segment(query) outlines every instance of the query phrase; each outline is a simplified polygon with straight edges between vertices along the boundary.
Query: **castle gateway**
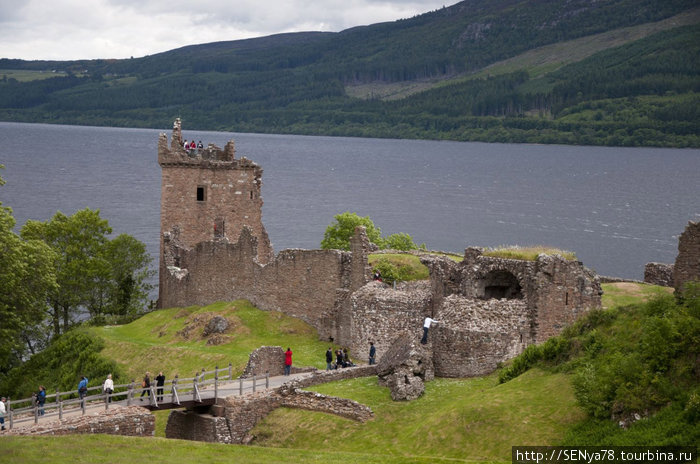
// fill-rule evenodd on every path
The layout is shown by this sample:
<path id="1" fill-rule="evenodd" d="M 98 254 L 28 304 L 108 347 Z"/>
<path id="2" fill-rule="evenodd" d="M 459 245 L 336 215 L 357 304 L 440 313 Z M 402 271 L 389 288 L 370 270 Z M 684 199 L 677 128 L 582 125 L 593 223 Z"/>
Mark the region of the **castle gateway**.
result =
<path id="1" fill-rule="evenodd" d="M 420 260 L 429 268 L 430 280 L 406 283 L 393 288 L 371 280 L 368 259 L 370 244 L 363 229 L 359 227 L 351 241 L 351 251 L 285 249 L 275 256 L 262 221 L 261 167 L 244 157 L 236 159 L 234 141 L 228 142 L 223 150 L 215 146 L 191 150 L 184 149 L 180 121 L 175 120 L 170 145 L 165 134 L 159 136 L 158 161 L 162 169 L 159 308 L 180 307 L 246 298 L 262 310 L 276 310 L 305 321 L 317 329 L 320 338 L 348 347 L 355 358 L 364 358 L 370 341 L 374 342 L 380 357 L 404 333 L 420 338 L 424 316 L 430 316 L 441 322 L 431 332 L 430 341 L 436 376 L 452 377 L 482 375 L 495 369 L 498 362 L 514 357 L 530 344 L 540 342 L 556 334 L 590 308 L 600 306 L 601 289 L 598 277 L 579 262 L 542 254 L 534 261 L 487 257 L 477 248 L 467 248 L 462 262 L 423 253 Z"/>

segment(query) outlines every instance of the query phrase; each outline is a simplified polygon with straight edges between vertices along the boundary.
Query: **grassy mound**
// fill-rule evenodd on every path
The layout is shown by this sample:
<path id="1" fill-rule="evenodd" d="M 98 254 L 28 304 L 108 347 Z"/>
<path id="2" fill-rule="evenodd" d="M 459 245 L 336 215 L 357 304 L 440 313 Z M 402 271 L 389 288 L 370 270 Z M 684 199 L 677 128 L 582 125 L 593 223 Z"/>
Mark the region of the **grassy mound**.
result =
<path id="1" fill-rule="evenodd" d="M 124 325 L 93 328 L 93 332 L 105 341 L 102 356 L 115 360 L 124 372 L 131 378 L 141 378 L 146 371 L 157 372 L 162 370 L 169 380 L 177 373 L 182 377 L 189 377 L 203 368 L 210 370 L 217 366 L 224 367 L 231 363 L 235 375 L 241 373 L 247 362 L 250 353 L 261 346 L 272 345 L 292 348 L 294 365 L 325 368 L 325 354 L 328 344 L 319 340 L 316 330 L 302 321 L 274 311 L 261 311 L 243 299 L 230 303 L 217 303 L 203 307 L 174 308 L 155 311 L 129 324 Z M 203 332 L 207 321 L 214 315 L 225 317 L 229 323 L 229 329 L 220 336 L 204 336 Z M 211 339 L 220 344 L 211 344 Z"/>

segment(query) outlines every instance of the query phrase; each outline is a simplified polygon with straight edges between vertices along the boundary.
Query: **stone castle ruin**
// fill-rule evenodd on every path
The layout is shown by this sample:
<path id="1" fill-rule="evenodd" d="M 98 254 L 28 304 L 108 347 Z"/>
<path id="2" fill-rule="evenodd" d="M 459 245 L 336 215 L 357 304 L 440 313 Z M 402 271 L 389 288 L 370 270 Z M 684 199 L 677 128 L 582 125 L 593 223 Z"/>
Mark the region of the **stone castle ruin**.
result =
<path id="1" fill-rule="evenodd" d="M 450 377 L 476 376 L 491 372 L 499 362 L 514 357 L 530 344 L 541 342 L 558 332 L 590 308 L 600 306 L 601 289 L 598 277 L 577 261 L 570 261 L 558 256 L 541 255 L 534 261 L 486 257 L 479 248 L 467 248 L 462 262 L 426 253 L 419 256 L 430 272 L 430 280 L 405 283 L 393 288 L 372 280 L 368 257 L 371 246 L 363 228 L 359 227 L 351 241 L 351 251 L 288 249 L 275 256 L 262 222 L 261 167 L 246 158 L 236 159 L 233 140 L 223 150 L 213 145 L 191 153 L 182 148 L 181 121 L 175 120 L 170 146 L 165 134 L 161 134 L 158 145 L 158 161 L 162 169 L 160 282 L 159 307 L 203 305 L 219 301 L 247 299 L 260 309 L 280 311 L 303 320 L 317 329 L 320 338 L 349 348 L 351 353 L 364 359 L 372 340 L 381 359 L 399 337 L 421 337 L 423 318 L 429 316 L 441 322 L 430 329 L 429 345 L 435 376 Z"/>

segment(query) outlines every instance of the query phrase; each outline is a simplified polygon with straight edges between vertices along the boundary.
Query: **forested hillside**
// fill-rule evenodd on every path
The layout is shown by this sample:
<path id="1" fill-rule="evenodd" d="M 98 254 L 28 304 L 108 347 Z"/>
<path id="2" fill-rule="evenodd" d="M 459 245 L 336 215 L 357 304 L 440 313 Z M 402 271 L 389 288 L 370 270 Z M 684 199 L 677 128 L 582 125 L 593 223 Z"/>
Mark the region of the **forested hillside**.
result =
<path id="1" fill-rule="evenodd" d="M 0 59 L 0 120 L 137 127 L 168 127 L 178 115 L 191 129 L 408 138 L 614 145 L 700 147 L 700 62 L 700 10 L 694 0 L 615 0 L 562 2 L 554 0 L 469 0 L 412 18 L 355 28 L 336 33 L 307 32 L 191 46 L 137 59 L 52 62 Z M 357 87 L 374 85 L 418 88 L 390 100 L 372 92 L 359 98 Z M 529 57 L 539 50 L 545 57 L 545 66 Z M 550 51 L 553 44 L 561 47 L 557 55 Z M 498 64 L 517 62 L 509 68 Z"/>

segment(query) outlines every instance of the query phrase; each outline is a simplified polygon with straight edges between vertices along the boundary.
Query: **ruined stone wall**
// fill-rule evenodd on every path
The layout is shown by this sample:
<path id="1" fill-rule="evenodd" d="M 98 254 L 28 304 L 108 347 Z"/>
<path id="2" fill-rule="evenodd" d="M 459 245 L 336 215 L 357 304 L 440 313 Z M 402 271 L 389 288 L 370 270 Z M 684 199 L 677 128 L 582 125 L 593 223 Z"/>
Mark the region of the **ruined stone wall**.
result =
<path id="1" fill-rule="evenodd" d="M 80 434 L 91 434 L 95 433 L 104 434 L 130 436 L 153 436 L 155 428 L 155 417 L 147 409 L 135 406 L 129 407 L 116 407 L 94 415 L 87 415 L 67 418 L 50 422 L 42 422 L 33 426 L 17 428 L 3 432 L 3 435 L 15 435 L 19 436 L 32 435 L 57 435 Z"/>
<path id="2" fill-rule="evenodd" d="M 348 346 L 353 359 L 358 358 L 363 362 L 368 362 L 370 341 L 374 342 L 377 353 L 378 362 L 398 337 L 405 333 L 413 334 L 419 337 L 422 333 L 422 326 L 425 316 L 430 314 L 431 296 L 429 282 L 415 282 L 401 289 L 395 290 L 380 282 L 372 281 L 351 295 L 350 326 L 350 342 Z"/>
<path id="3" fill-rule="evenodd" d="M 161 306 L 168 307 L 210 304 L 214 302 L 247 299 L 260 309 L 281 311 L 288 315 L 300 318 L 317 329 L 322 340 L 332 337 L 341 342 L 336 332 L 340 311 L 353 286 L 353 261 L 351 253 L 334 250 L 284 250 L 270 263 L 263 265 L 257 262 L 255 256 L 256 238 L 245 228 L 236 243 L 220 240 L 199 243 L 193 250 L 176 248 L 180 266 L 167 268 L 161 275 Z M 361 261 L 363 253 L 357 253 L 356 257 Z"/>
<path id="4" fill-rule="evenodd" d="M 590 309 L 600 307 L 602 291 L 599 280 L 593 272 L 583 266 L 581 262 L 567 260 L 554 256 L 540 255 L 536 262 L 536 271 L 533 284 L 535 288 L 531 309 L 535 310 L 535 342 L 540 343 L 551 337 L 559 334 L 564 327 L 571 324 L 579 317 Z"/>
<path id="5" fill-rule="evenodd" d="M 270 376 L 279 376 L 284 374 L 285 350 L 279 346 L 264 346 L 255 350 L 250 354 L 248 362 L 241 376 L 243 378 L 249 378 L 254 376 L 263 376 L 267 374 Z M 294 356 L 293 359 L 293 364 L 290 371 L 293 374 L 307 372 L 315 372 L 317 368 L 311 367 L 300 367 L 294 364 Z"/>
<path id="6" fill-rule="evenodd" d="M 452 294 L 475 300 L 504 299 L 525 302 L 530 319 L 530 332 L 526 338 L 531 342 L 539 343 L 559 333 L 564 326 L 568 325 L 590 308 L 599 307 L 602 291 L 598 277 L 578 261 L 567 260 L 558 256 L 540 255 L 536 261 L 531 261 L 483 256 L 479 248 L 468 248 L 461 264 L 442 257 L 424 257 L 421 261 L 429 267 L 434 295 L 441 295 L 443 299 Z M 434 296 L 433 307 L 440 307 L 443 302 Z"/>
<path id="7" fill-rule="evenodd" d="M 673 287 L 673 265 L 664 263 L 651 262 L 645 265 L 644 276 L 644 283 L 668 287 Z"/>
<path id="8" fill-rule="evenodd" d="M 284 363 L 285 359 L 284 350 L 279 346 L 263 346 L 251 352 L 247 365 L 240 377 L 247 378 L 254 376 L 264 375 L 268 372 L 270 376 L 278 376 L 284 374 Z"/>
<path id="9" fill-rule="evenodd" d="M 165 437 L 172 438 L 213 443 L 231 443 L 231 436 L 228 425 L 228 420 L 224 417 L 218 417 L 208 414 L 201 414 L 191 411 L 172 410 L 169 415 L 165 430 Z"/>
<path id="10" fill-rule="evenodd" d="M 455 294 L 446 298 L 436 317 L 441 322 L 429 330 L 429 340 L 433 350 L 433 361 L 436 377 L 468 377 L 484 375 L 494 371 L 498 363 L 517 356 L 530 342 L 530 317 L 526 302 L 522 300 L 492 299 L 485 300 L 469 299 Z"/>
<path id="11" fill-rule="evenodd" d="M 678 253 L 674 266 L 673 274 L 674 278 L 674 288 L 677 293 L 681 292 L 685 283 L 694 280 L 700 280 L 700 222 L 694 222 L 690 221 L 683 233 L 679 236 Z"/>

